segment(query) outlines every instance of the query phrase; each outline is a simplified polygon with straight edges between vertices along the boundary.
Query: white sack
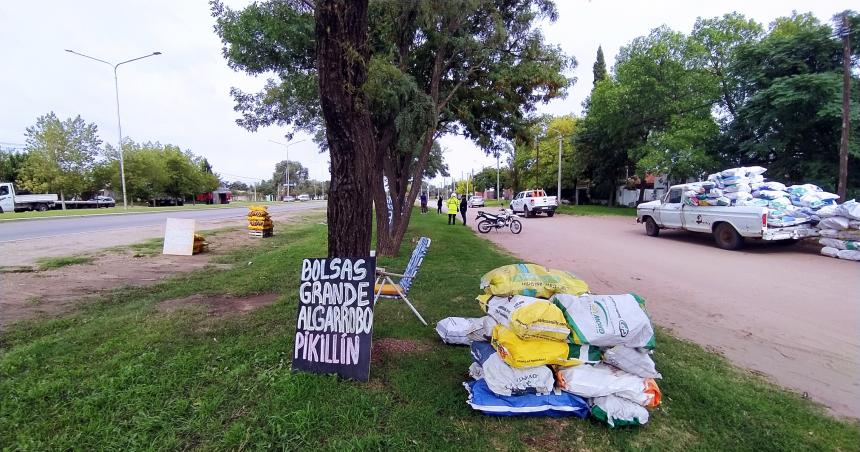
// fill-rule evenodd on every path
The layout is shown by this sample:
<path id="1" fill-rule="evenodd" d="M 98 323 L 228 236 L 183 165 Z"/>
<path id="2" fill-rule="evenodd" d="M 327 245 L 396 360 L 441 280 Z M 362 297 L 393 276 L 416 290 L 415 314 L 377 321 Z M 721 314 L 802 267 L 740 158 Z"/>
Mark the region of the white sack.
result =
<path id="1" fill-rule="evenodd" d="M 449 317 L 439 321 L 436 326 L 436 331 L 445 343 L 450 344 L 468 345 L 477 340 L 484 340 L 483 335 L 484 323 L 483 318 L 473 318 Z"/>
<path id="2" fill-rule="evenodd" d="M 839 216 L 835 216 L 831 217 L 823 218 L 818 225 L 819 229 L 839 230 L 843 230 L 848 228 L 850 222 L 848 218 Z"/>
<path id="3" fill-rule="evenodd" d="M 642 425 L 647 423 L 649 419 L 649 413 L 645 408 L 639 405 L 622 398 L 610 395 L 611 396 L 599 397 L 590 400 L 592 407 L 591 414 L 596 418 L 606 422 L 610 427 L 630 425 Z"/>
<path id="4" fill-rule="evenodd" d="M 510 396 L 526 392 L 531 388 L 539 395 L 551 393 L 554 386 L 554 378 L 552 372 L 548 366 L 543 366 L 523 368 L 513 368 L 503 361 L 496 352 L 488 358 L 482 366 L 485 381 L 492 392 L 504 396 Z"/>
<path id="5" fill-rule="evenodd" d="M 818 234 L 822 237 L 832 238 L 836 238 L 839 232 L 839 231 L 832 229 L 820 229 Z"/>
<path id="6" fill-rule="evenodd" d="M 839 240 L 839 239 L 823 237 L 819 239 L 819 243 L 825 247 L 833 248 L 837 250 L 842 250 L 846 249 L 845 241 Z"/>
<path id="7" fill-rule="evenodd" d="M 644 308 L 639 302 L 640 298 L 631 294 L 615 295 L 593 295 L 587 294 L 580 296 L 565 294 L 557 294 L 551 299 L 564 313 L 572 332 L 572 342 L 579 344 L 586 344 L 604 347 L 623 345 L 630 347 L 638 347 L 653 348 L 655 339 L 653 327 Z"/>
<path id="8" fill-rule="evenodd" d="M 854 250 L 841 250 L 837 252 L 837 257 L 841 259 L 856 261 L 860 261 L 860 251 Z"/>
<path id="9" fill-rule="evenodd" d="M 837 210 L 837 214 L 841 216 L 847 217 L 854 220 L 860 220 L 860 203 L 858 203 L 852 199 L 838 206 Z"/>
<path id="10" fill-rule="evenodd" d="M 615 395 L 632 401 L 643 406 L 647 405 L 651 400 L 651 395 L 645 393 L 646 384 L 643 378 L 623 371 L 602 363 L 594 365 L 584 364 L 576 366 L 566 367 L 559 370 L 564 382 L 563 390 L 587 398 Z"/>
<path id="11" fill-rule="evenodd" d="M 837 213 L 837 205 L 826 205 L 817 210 L 815 214 L 822 218 L 835 216 Z"/>
<path id="12" fill-rule="evenodd" d="M 838 257 L 838 253 L 840 250 L 836 248 L 830 247 L 825 247 L 820 250 L 821 254 L 830 257 Z"/>
<path id="13" fill-rule="evenodd" d="M 604 351 L 603 356 L 603 361 L 619 369 L 637 376 L 645 378 L 653 378 L 657 379 L 662 378 L 661 374 L 656 370 L 655 364 L 647 350 L 627 347 L 623 346 L 615 346 Z"/>

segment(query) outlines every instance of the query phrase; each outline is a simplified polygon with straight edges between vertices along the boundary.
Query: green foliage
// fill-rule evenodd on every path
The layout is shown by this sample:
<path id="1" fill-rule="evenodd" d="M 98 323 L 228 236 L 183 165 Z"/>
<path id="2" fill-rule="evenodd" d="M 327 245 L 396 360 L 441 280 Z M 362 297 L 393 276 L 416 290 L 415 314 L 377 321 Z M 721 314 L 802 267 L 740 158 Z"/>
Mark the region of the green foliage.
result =
<path id="1" fill-rule="evenodd" d="M 768 176 L 789 183 L 811 181 L 830 189 L 835 188 L 841 113 L 841 43 L 833 29 L 810 14 L 795 14 L 775 20 L 765 34 L 763 26 L 736 12 L 709 19 L 699 18 L 688 36 L 662 26 L 622 47 L 610 78 L 598 81 L 585 105 L 586 112 L 576 137 L 580 174 L 596 184 L 607 183 L 613 187 L 624 174 L 653 172 L 666 173 L 676 179 L 701 176 L 724 167 L 756 164 L 769 167 Z M 860 107 L 855 100 L 850 109 L 852 128 L 849 167 L 860 165 Z M 849 33 L 860 33 L 860 17 L 849 10 Z M 849 173 L 849 187 L 860 187 L 860 175 L 856 172 Z M 860 80 L 853 76 L 855 86 Z"/>
<path id="2" fill-rule="evenodd" d="M 595 86 L 601 81 L 605 79 L 609 76 L 606 65 L 605 60 L 604 54 L 601 46 L 599 46 L 597 52 L 596 56 L 596 60 L 593 66 L 593 85 Z"/>
<path id="3" fill-rule="evenodd" d="M 27 157 L 19 173 L 19 180 L 23 188 L 36 192 L 59 192 L 64 198 L 81 193 L 88 188 L 94 162 L 100 151 L 101 141 L 98 137 L 96 124 L 88 124 L 79 116 L 61 121 L 51 112 L 38 118 L 36 124 L 27 128 Z"/>
<path id="4" fill-rule="evenodd" d="M 144 201 L 164 196 L 170 196 L 184 199 L 217 189 L 220 183 L 218 176 L 212 172 L 208 161 L 188 151 L 182 151 L 178 146 L 153 142 L 137 143 L 127 139 L 123 144 L 127 193 L 130 198 Z M 106 183 L 116 191 L 121 187 L 118 157 L 114 148 L 108 145 L 106 153 L 114 158 L 98 164 L 94 172 L 96 181 L 106 179 Z"/>
<path id="5" fill-rule="evenodd" d="M 65 256 L 61 257 L 45 258 L 37 260 L 37 263 L 39 270 L 45 270 L 58 268 L 67 266 L 85 264 L 91 263 L 94 259 L 90 256 Z"/>
<path id="6" fill-rule="evenodd" d="M 0 150 L 0 181 L 7 182 L 17 182 L 21 171 L 27 159 L 28 154 L 26 151 L 22 152 L 6 151 Z"/>

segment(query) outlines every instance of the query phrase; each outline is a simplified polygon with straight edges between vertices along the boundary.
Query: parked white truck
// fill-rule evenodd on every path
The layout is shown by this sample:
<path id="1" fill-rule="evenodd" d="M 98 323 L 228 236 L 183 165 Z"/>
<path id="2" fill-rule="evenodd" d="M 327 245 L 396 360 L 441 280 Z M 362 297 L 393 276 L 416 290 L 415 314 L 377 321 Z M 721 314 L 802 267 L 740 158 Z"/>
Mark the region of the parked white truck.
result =
<path id="1" fill-rule="evenodd" d="M 58 202 L 58 196 L 55 194 L 36 194 L 24 195 L 16 194 L 15 188 L 13 184 L 4 182 L 0 184 L 0 213 L 6 212 L 25 211 L 29 210 L 44 211 L 52 208 Z"/>
<path id="2" fill-rule="evenodd" d="M 510 209 L 517 213 L 521 213 L 525 217 L 530 217 L 542 212 L 546 213 L 548 217 L 552 217 L 558 206 L 557 198 L 554 196 L 547 196 L 543 189 L 536 189 L 534 190 L 526 190 L 519 193 L 513 198 L 510 204 Z"/>
<path id="3" fill-rule="evenodd" d="M 676 229 L 713 234 L 716 244 L 721 248 L 731 250 L 739 249 L 743 246 L 745 239 L 759 239 L 769 241 L 786 241 L 793 242 L 803 238 L 817 235 L 817 230 L 807 224 L 788 227 L 769 227 L 767 222 L 768 212 L 767 207 L 745 206 L 701 206 L 689 205 L 684 202 L 685 193 L 696 184 L 673 185 L 662 199 L 640 204 L 637 208 L 637 223 L 644 223 L 646 235 L 657 237 L 661 229 Z"/>

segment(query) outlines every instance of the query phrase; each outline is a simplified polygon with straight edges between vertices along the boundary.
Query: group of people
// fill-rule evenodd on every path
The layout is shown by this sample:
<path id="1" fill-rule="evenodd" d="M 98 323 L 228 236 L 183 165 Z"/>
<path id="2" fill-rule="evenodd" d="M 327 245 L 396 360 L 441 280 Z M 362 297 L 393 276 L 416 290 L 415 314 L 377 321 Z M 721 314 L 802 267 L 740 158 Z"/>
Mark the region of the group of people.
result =
<path id="1" fill-rule="evenodd" d="M 458 210 L 462 217 L 462 224 L 466 226 L 466 214 L 468 206 L 466 194 L 458 198 L 457 193 L 452 193 L 450 197 L 446 201 L 448 217 L 448 224 L 452 225 L 456 224 L 456 218 Z M 421 213 L 424 214 L 428 212 L 428 196 L 423 193 L 420 195 Z M 437 214 L 442 214 L 443 199 L 440 194 L 437 201 Z"/>

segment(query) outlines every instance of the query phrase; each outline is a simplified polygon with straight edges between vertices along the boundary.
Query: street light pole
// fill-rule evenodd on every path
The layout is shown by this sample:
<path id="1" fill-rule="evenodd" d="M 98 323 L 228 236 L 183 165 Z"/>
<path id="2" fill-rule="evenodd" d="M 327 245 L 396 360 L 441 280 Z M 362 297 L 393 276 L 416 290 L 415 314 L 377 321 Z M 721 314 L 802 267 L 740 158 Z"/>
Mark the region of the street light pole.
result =
<path id="1" fill-rule="evenodd" d="M 124 155 L 122 147 L 122 137 L 118 83 L 118 75 L 117 71 L 119 66 L 127 63 L 162 54 L 159 50 L 150 54 L 120 62 L 116 64 L 68 49 L 64 51 L 112 66 L 114 73 L 118 128 L 118 146 L 123 204 L 125 211 L 128 208 L 126 190 L 126 183 L 124 171 Z"/>
<path id="2" fill-rule="evenodd" d="M 500 179 L 499 154 L 497 150 L 496 154 L 497 166 L 497 174 L 496 195 L 496 200 L 500 202 L 501 204 L 500 189 L 500 185 L 499 181 Z"/>
<path id="3" fill-rule="evenodd" d="M 560 133 L 558 139 L 559 140 L 558 145 L 558 168 L 557 191 L 557 201 L 560 205 L 561 201 L 561 178 L 562 156 L 562 136 Z"/>
<path id="4" fill-rule="evenodd" d="M 286 190 L 286 197 L 290 197 L 289 185 L 290 187 L 289 176 L 290 162 L 289 157 L 289 153 L 288 149 L 291 146 L 308 140 L 305 139 L 302 140 L 289 142 L 290 143 L 283 143 L 273 140 L 268 140 L 271 142 L 285 146 L 286 154 L 285 178 Z"/>

